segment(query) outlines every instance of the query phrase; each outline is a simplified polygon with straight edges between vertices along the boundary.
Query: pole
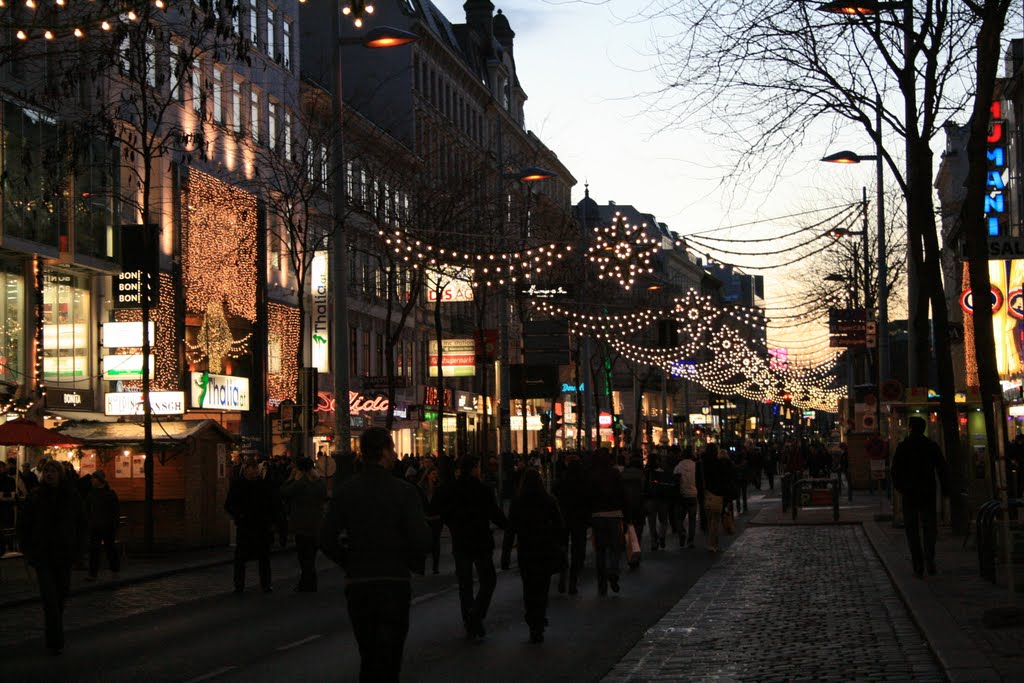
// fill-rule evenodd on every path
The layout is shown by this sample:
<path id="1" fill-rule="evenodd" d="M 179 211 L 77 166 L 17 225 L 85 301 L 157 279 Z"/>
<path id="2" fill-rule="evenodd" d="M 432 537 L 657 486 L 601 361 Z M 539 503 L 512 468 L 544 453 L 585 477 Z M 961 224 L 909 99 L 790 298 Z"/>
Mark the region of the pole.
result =
<path id="1" fill-rule="evenodd" d="M 334 72 L 334 91 L 332 99 L 332 125 L 336 126 L 331 152 L 334 168 L 333 197 L 333 208 L 335 215 L 334 235 L 331 241 L 330 279 L 333 296 L 333 310 L 335 413 L 334 435 L 336 455 L 350 453 L 351 435 L 349 394 L 349 324 L 347 298 L 348 288 L 347 234 L 345 224 L 345 214 L 347 207 L 344 147 L 341 126 L 343 115 L 342 64 L 340 43 L 342 14 L 339 8 L 331 22 L 330 41 Z"/>
<path id="2" fill-rule="evenodd" d="M 881 133 L 882 115 L 881 94 L 876 96 L 876 156 L 877 214 L 877 250 L 878 254 L 877 275 L 878 319 L 877 331 L 878 339 L 878 367 L 879 391 L 882 382 L 890 377 L 889 357 L 890 347 L 888 316 L 887 252 L 886 245 L 884 189 L 883 184 L 883 169 L 884 165 Z"/>

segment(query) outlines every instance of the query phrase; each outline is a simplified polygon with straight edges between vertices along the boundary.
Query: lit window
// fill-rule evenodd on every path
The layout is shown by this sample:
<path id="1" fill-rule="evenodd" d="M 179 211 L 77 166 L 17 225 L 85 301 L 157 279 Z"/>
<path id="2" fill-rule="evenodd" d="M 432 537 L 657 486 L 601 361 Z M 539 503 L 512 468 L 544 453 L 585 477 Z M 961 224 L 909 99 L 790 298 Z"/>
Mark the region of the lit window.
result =
<path id="1" fill-rule="evenodd" d="M 252 140 L 259 144 L 260 140 L 259 130 L 260 126 L 260 110 L 259 93 L 254 87 L 250 94 L 250 121 Z"/>
<path id="2" fill-rule="evenodd" d="M 235 133 L 242 133 L 242 101 L 241 82 L 237 80 L 233 80 L 232 85 L 232 105 L 233 127 Z"/>
<path id="3" fill-rule="evenodd" d="M 283 133 L 284 155 L 288 161 L 294 161 L 293 155 L 292 138 L 292 116 L 289 110 L 286 109 L 284 113 Z"/>
<path id="4" fill-rule="evenodd" d="M 268 146 L 272 149 L 277 149 L 277 104 L 271 101 L 272 102 L 268 102 Z"/>
<path id="5" fill-rule="evenodd" d="M 191 83 L 193 106 L 194 112 L 201 114 L 203 110 L 203 95 L 201 83 L 202 77 L 200 64 L 197 62 L 193 67 L 191 71 Z"/>
<path id="6" fill-rule="evenodd" d="M 267 11 L 266 53 L 272 58 L 274 57 L 275 43 L 275 13 L 274 9 L 268 6 Z"/>
<path id="7" fill-rule="evenodd" d="M 180 80 L 180 70 L 181 66 L 178 46 L 174 43 L 169 43 L 169 80 L 170 94 L 172 98 L 180 102 L 184 99 L 183 89 Z"/>
<path id="8" fill-rule="evenodd" d="M 291 47 L 291 22 L 285 20 L 282 24 L 282 65 L 289 70 L 291 69 L 290 59 Z"/>
<path id="9" fill-rule="evenodd" d="M 250 0 L 249 5 L 249 14 L 248 25 L 249 39 L 253 46 L 258 45 L 258 40 L 257 11 L 256 0 Z"/>
<path id="10" fill-rule="evenodd" d="M 215 66 L 213 69 L 213 110 L 214 122 L 222 124 L 225 122 L 222 87 L 223 89 L 223 70 Z"/>

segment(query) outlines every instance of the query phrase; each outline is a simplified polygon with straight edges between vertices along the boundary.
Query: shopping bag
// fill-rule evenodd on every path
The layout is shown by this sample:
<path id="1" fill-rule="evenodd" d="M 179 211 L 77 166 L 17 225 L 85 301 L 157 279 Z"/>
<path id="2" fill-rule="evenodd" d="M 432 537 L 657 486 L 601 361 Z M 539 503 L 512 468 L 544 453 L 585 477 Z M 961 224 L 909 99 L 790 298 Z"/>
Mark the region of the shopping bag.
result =
<path id="1" fill-rule="evenodd" d="M 723 520 L 722 524 L 724 534 L 734 534 L 736 528 L 735 519 L 731 510 L 726 510 L 723 515 Z"/>
<path id="2" fill-rule="evenodd" d="M 625 541 L 627 561 L 632 563 L 635 559 L 639 559 L 641 550 L 639 541 L 636 533 L 635 528 L 631 523 L 625 526 Z"/>

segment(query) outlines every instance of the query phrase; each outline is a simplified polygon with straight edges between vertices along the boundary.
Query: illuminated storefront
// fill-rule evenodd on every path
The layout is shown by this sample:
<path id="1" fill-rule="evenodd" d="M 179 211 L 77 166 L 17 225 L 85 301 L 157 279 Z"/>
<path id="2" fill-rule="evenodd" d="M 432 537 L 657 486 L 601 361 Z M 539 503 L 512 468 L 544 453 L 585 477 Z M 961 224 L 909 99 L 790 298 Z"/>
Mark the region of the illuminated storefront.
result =
<path id="1" fill-rule="evenodd" d="M 91 296 L 89 278 L 48 268 L 43 272 L 42 311 L 43 342 L 42 363 L 43 380 L 48 384 L 63 385 L 80 385 L 87 389 L 91 381 L 93 352 L 91 342 Z"/>

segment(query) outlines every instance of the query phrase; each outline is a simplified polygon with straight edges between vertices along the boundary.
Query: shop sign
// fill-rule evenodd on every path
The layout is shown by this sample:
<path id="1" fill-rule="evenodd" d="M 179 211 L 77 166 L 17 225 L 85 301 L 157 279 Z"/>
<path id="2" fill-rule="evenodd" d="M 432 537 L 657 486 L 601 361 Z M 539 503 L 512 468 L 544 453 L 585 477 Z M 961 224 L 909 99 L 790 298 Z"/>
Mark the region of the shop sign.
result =
<path id="1" fill-rule="evenodd" d="M 438 395 L 436 386 L 426 386 L 424 389 L 424 396 L 423 405 L 436 408 Z M 442 408 L 449 409 L 453 406 L 453 397 L 452 390 L 448 389 L 444 389 Z"/>
<path id="2" fill-rule="evenodd" d="M 408 415 L 409 411 L 408 406 L 403 404 L 399 404 L 394 408 L 393 414 L 396 419 L 408 419 Z"/>
<path id="3" fill-rule="evenodd" d="M 564 299 L 573 296 L 573 288 L 566 285 L 560 285 L 546 288 L 537 286 L 536 284 L 532 284 L 527 287 L 519 287 L 519 295 L 539 299 L 543 299 L 547 300 L 556 299 Z"/>
<path id="4" fill-rule="evenodd" d="M 425 269 L 425 286 L 428 303 L 433 303 L 440 301 L 444 303 L 463 302 L 470 302 L 474 300 L 474 290 L 472 284 L 474 270 L 467 268 L 447 267 L 442 270 Z"/>
<path id="5" fill-rule="evenodd" d="M 360 413 L 381 412 L 387 412 L 389 405 L 387 397 L 381 394 L 366 395 L 353 391 L 349 391 L 349 412 L 352 416 Z M 314 412 L 323 413 L 334 413 L 336 409 L 336 401 L 332 393 L 324 392 L 318 392 L 317 405 Z"/>
<path id="6" fill-rule="evenodd" d="M 139 270 L 121 272 L 113 277 L 113 308 L 117 310 L 140 309 L 142 305 L 143 279 L 143 271 Z M 157 305 L 157 290 L 154 286 L 150 295 L 151 307 Z"/>
<path id="7" fill-rule="evenodd" d="M 1009 416 L 1014 417 L 1024 417 L 1024 405 L 1011 405 L 1008 409 Z"/>
<path id="8" fill-rule="evenodd" d="M 479 403 L 479 396 L 469 392 L 457 391 L 455 392 L 456 402 L 456 410 L 460 412 L 469 412 L 474 413 L 478 411 Z"/>
<path id="9" fill-rule="evenodd" d="M 101 343 L 104 348 L 138 348 L 143 346 L 143 325 L 141 321 L 135 322 L 109 322 L 101 324 Z M 151 321 L 148 325 L 149 339 L 152 344 L 155 340 L 155 324 Z"/>
<path id="10" fill-rule="evenodd" d="M 561 389 L 561 393 L 576 393 L 579 391 L 585 391 L 585 383 L 582 383 L 578 386 L 574 384 L 568 383 L 563 383 Z"/>
<path id="11" fill-rule="evenodd" d="M 322 373 L 330 372 L 329 352 L 330 346 L 330 295 L 328 261 L 328 252 L 324 250 L 316 251 L 310 263 L 309 279 L 310 283 L 310 345 L 312 366 Z"/>
<path id="12" fill-rule="evenodd" d="M 389 388 L 388 378 L 385 376 L 364 376 L 361 381 L 361 385 L 364 390 L 376 390 Z M 392 378 L 395 389 L 403 389 L 407 387 L 407 382 L 405 376 L 397 375 Z"/>
<path id="13" fill-rule="evenodd" d="M 969 314 L 973 314 L 974 308 L 973 294 L 971 289 L 967 289 L 962 294 L 960 300 L 960 304 L 963 311 Z M 1003 295 L 1001 290 L 997 287 L 993 285 L 991 288 L 991 305 L 993 313 L 997 312 L 1001 309 L 1003 302 Z"/>
<path id="14" fill-rule="evenodd" d="M 457 339 L 443 339 L 441 345 L 441 363 L 444 377 L 461 377 L 474 376 L 476 369 L 476 345 L 473 338 L 459 338 Z M 428 359 L 430 377 L 438 377 L 438 346 L 436 340 L 430 341 Z"/>
<path id="15" fill-rule="evenodd" d="M 142 397 L 142 392 L 107 392 L 105 396 L 105 414 L 113 416 L 143 415 L 144 411 Z M 184 413 L 186 409 L 184 392 L 164 391 L 149 392 L 151 413 L 155 415 L 179 415 Z"/>
<path id="16" fill-rule="evenodd" d="M 89 411 L 93 409 L 94 395 L 93 390 L 79 390 L 59 389 L 47 387 L 44 400 L 45 408 L 53 410 L 80 410 Z"/>
<path id="17" fill-rule="evenodd" d="M 1024 290 L 1018 288 L 1010 292 L 1006 300 L 1007 309 L 1007 313 L 1012 317 L 1018 320 L 1024 320 Z"/>
<path id="18" fill-rule="evenodd" d="M 612 425 L 612 415 L 608 413 L 603 412 L 599 414 L 598 421 L 599 427 L 604 428 L 610 428 Z"/>
<path id="19" fill-rule="evenodd" d="M 102 365 L 103 379 L 111 381 L 124 380 L 141 380 L 143 376 L 143 354 L 130 354 L 128 355 L 109 355 L 102 358 Z M 149 374 L 152 378 L 154 371 L 154 358 L 151 353 L 148 359 Z"/>
<path id="20" fill-rule="evenodd" d="M 191 372 L 190 376 L 191 396 L 191 407 L 199 409 L 234 411 L 249 411 L 249 379 L 245 377 L 228 376 L 201 372 Z"/>
<path id="21" fill-rule="evenodd" d="M 1008 218 L 1007 214 L 1006 197 L 1007 188 L 1004 176 L 1007 170 L 1006 160 L 1006 142 L 1007 122 L 1002 116 L 1000 100 L 991 103 L 989 129 L 987 140 L 987 156 L 988 164 L 986 176 L 986 186 L 984 200 L 984 212 L 990 238 L 1006 234 L 1005 224 Z M 1001 255 L 995 258 L 1005 258 Z"/>

